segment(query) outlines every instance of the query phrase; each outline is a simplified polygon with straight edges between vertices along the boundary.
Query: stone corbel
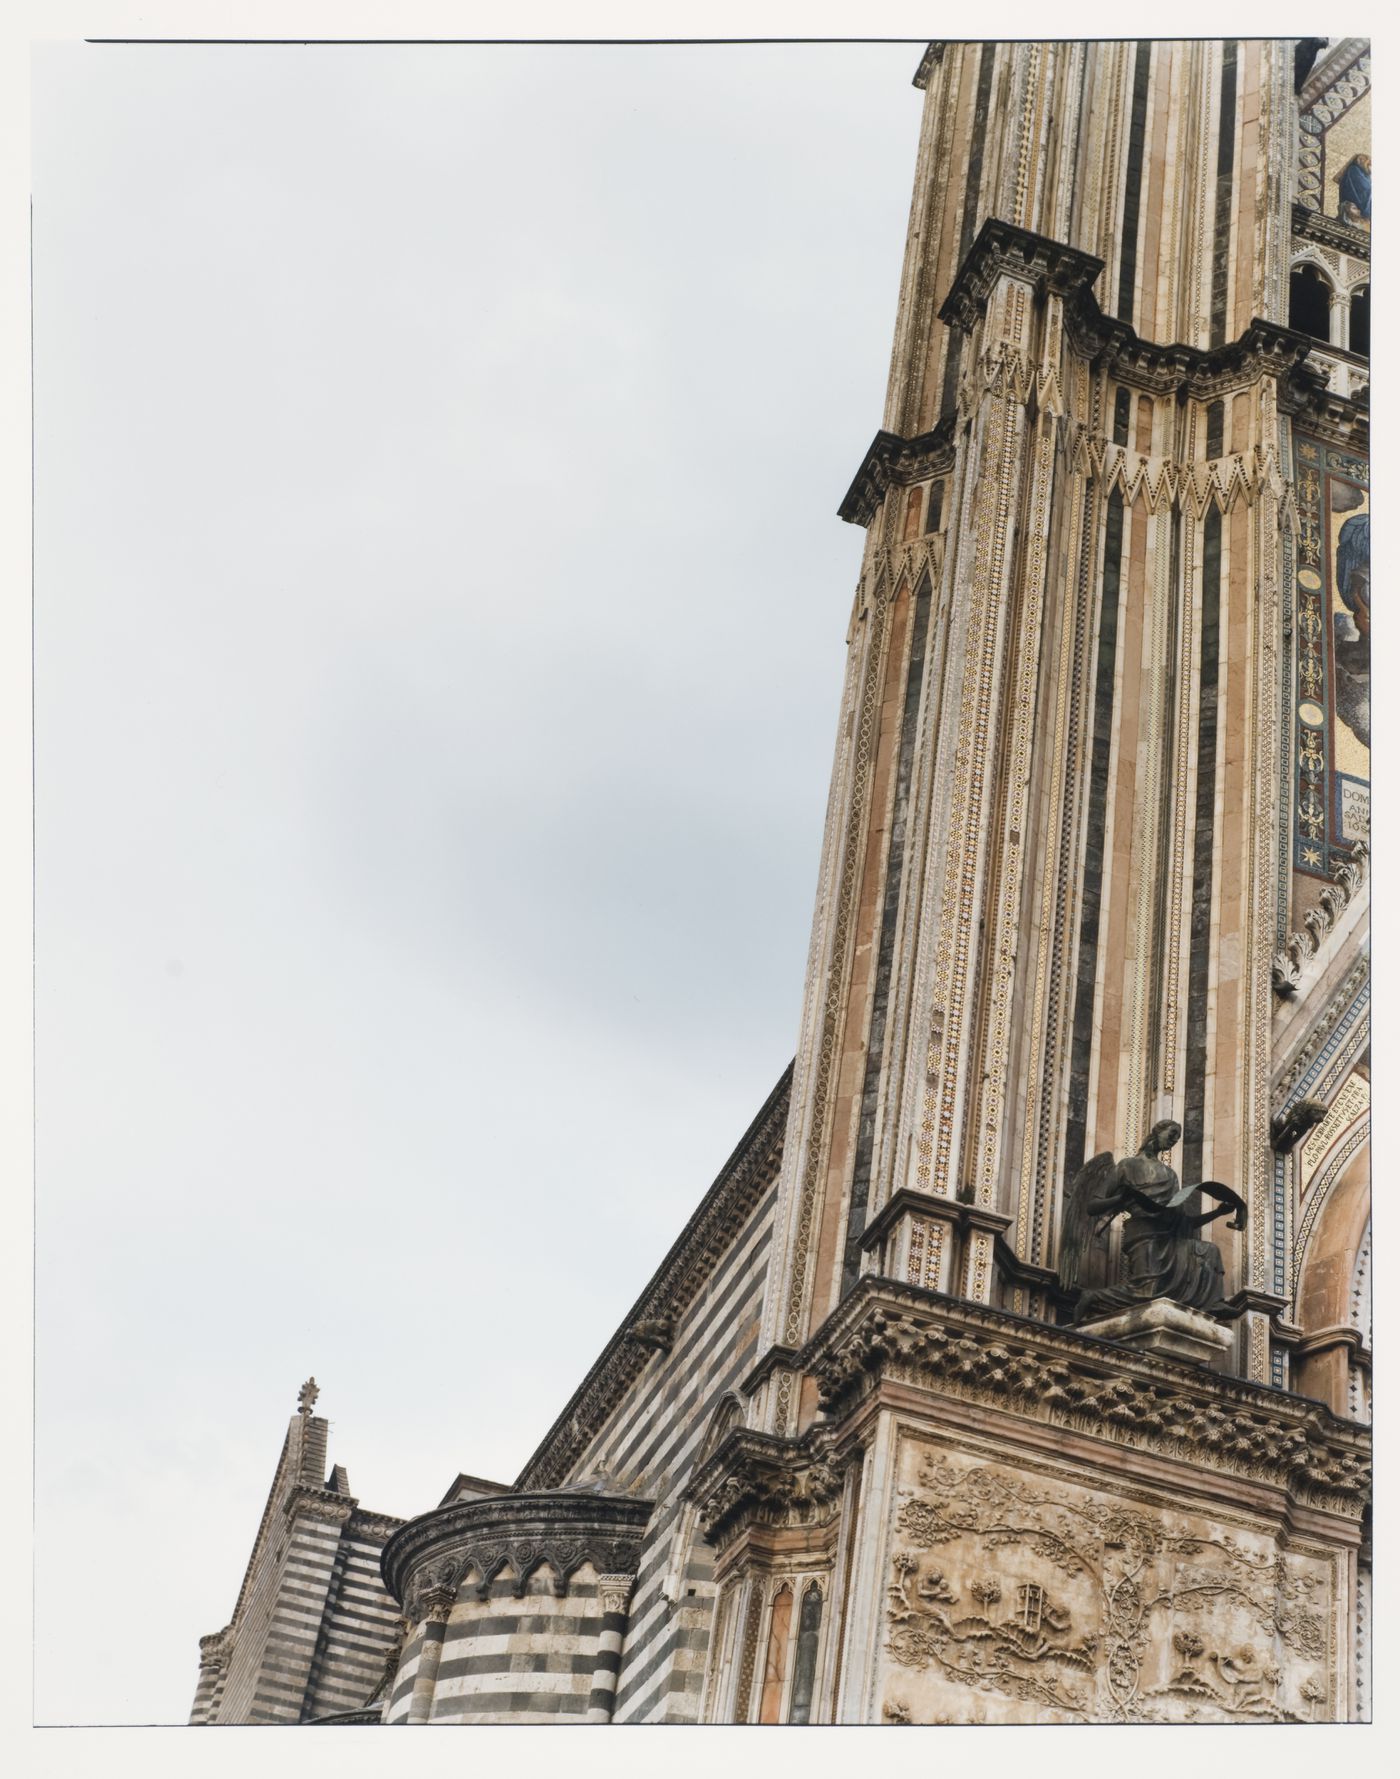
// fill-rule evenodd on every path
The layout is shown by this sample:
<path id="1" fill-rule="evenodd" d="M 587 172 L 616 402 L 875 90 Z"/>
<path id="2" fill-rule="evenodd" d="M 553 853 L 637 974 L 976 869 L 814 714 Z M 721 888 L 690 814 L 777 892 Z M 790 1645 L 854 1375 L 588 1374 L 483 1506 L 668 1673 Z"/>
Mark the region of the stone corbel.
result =
<path id="1" fill-rule="evenodd" d="M 199 1643 L 201 1670 L 209 1669 L 217 1673 L 222 1671 L 230 1659 L 232 1645 L 230 1634 L 233 1626 L 226 1626 L 220 1632 L 201 1637 Z"/>
<path id="2" fill-rule="evenodd" d="M 649 1350 L 664 1354 L 670 1352 L 674 1339 L 674 1318 L 667 1316 L 652 1318 L 640 1318 L 631 1325 L 627 1332 L 629 1338 Z"/>
<path id="3" fill-rule="evenodd" d="M 682 1498 L 695 1505 L 705 1538 L 718 1551 L 717 1580 L 741 1560 L 769 1568 L 798 1556 L 826 1558 L 834 1550 L 845 1465 L 833 1456 L 830 1434 L 819 1425 L 797 1440 L 736 1428 L 693 1477 Z"/>

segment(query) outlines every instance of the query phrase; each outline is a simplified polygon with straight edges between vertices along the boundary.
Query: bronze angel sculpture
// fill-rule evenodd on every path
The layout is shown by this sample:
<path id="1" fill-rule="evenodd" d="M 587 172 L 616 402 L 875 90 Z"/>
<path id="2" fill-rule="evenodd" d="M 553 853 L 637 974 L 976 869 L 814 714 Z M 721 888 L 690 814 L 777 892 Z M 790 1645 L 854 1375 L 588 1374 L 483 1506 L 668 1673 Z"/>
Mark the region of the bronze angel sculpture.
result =
<path id="1" fill-rule="evenodd" d="M 1059 1272 L 1062 1287 L 1080 1292 L 1073 1319 L 1077 1322 L 1114 1314 L 1153 1299 L 1167 1299 L 1186 1307 L 1209 1312 L 1223 1300 L 1224 1272 L 1220 1248 L 1194 1233 L 1218 1217 L 1234 1212 L 1229 1228 L 1243 1230 L 1247 1219 L 1247 1206 L 1235 1190 L 1212 1180 L 1184 1187 L 1163 1157 L 1181 1138 L 1181 1127 L 1173 1120 L 1155 1123 L 1137 1154 L 1115 1161 L 1110 1151 L 1097 1155 L 1082 1167 L 1069 1186 L 1062 1226 Z M 1108 1282 L 1108 1227 L 1119 1216 L 1125 1214 L 1118 1281 Z M 1198 1193 L 1215 1201 L 1214 1208 L 1202 1212 L 1195 1208 Z"/>

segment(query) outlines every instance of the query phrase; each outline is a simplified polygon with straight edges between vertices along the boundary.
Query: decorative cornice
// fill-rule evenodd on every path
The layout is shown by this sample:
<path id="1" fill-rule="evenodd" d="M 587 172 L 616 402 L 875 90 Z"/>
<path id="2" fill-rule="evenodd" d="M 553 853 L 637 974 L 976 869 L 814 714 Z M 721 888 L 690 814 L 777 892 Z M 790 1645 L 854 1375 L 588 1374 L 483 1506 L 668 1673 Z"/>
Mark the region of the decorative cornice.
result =
<path id="1" fill-rule="evenodd" d="M 1340 1420 L 1314 1401 L 1158 1356 L 1149 1357 L 1078 1331 L 1041 1323 L 870 1275 L 859 1283 L 803 1350 L 802 1366 L 815 1377 L 829 1422 L 844 1417 L 887 1378 L 1063 1427 L 1120 1445 L 1157 1452 L 1209 1470 L 1247 1477 L 1282 1488 L 1295 1500 L 1355 1517 L 1369 1497 L 1370 1430 Z"/>
<path id="2" fill-rule="evenodd" d="M 1304 368 L 1308 385 L 1304 389 L 1282 392 L 1280 402 L 1280 411 L 1326 442 L 1364 455 L 1369 449 L 1369 385 L 1363 386 L 1355 396 L 1344 396 L 1325 387 L 1325 364 L 1329 358 L 1364 367 L 1368 362 L 1312 340 L 1312 357 Z"/>
<path id="3" fill-rule="evenodd" d="M 1038 295 L 1051 292 L 1064 296 L 1087 291 L 1103 269 L 1104 262 L 1095 256 L 990 216 L 983 224 L 956 275 L 938 314 L 942 321 L 967 333 L 985 311 L 988 298 L 1003 275 L 1033 284 Z"/>
<path id="4" fill-rule="evenodd" d="M 1298 1332 L 1289 1344 L 1294 1360 L 1341 1348 L 1347 1349 L 1354 1362 L 1363 1369 L 1371 1370 L 1372 1354 L 1361 1331 L 1351 1326 L 1335 1325 L 1306 1333 Z"/>
<path id="5" fill-rule="evenodd" d="M 522 1471 L 516 1490 L 548 1490 L 567 1480 L 572 1469 L 650 1359 L 652 1350 L 634 1335 L 639 1324 L 671 1322 L 677 1324 L 776 1177 L 786 1125 L 792 1073 L 790 1064 L 696 1211 L 631 1310 Z"/>
<path id="6" fill-rule="evenodd" d="M 1369 442 L 1369 409 L 1364 390 L 1354 399 L 1328 390 L 1326 373 L 1309 361 L 1319 342 L 1288 328 L 1255 318 L 1236 340 L 1210 350 L 1142 339 L 1129 324 L 1104 313 L 1090 287 L 1102 268 L 1100 259 L 992 217 L 984 223 L 939 312 L 944 323 L 967 332 L 976 324 L 998 279 L 1007 274 L 1063 298 L 1066 342 L 1071 350 L 1118 382 L 1154 395 L 1209 402 L 1268 376 L 1278 381 L 1280 411 L 1312 426 L 1331 441 L 1364 451 Z M 1049 407 L 1059 421 L 1062 444 L 1077 472 L 1120 485 L 1127 501 L 1144 500 L 1151 512 L 1172 504 L 1200 519 L 1213 501 L 1227 512 L 1239 498 L 1251 505 L 1265 486 L 1281 499 L 1286 489 L 1271 439 L 1253 451 L 1195 464 L 1141 457 L 1089 432 L 1082 422 L 1059 412 L 1057 367 L 1040 366 L 1000 341 L 976 369 L 988 389 Z M 868 527 L 889 491 L 949 471 L 955 456 L 956 416 L 946 416 L 929 432 L 906 438 L 883 429 L 876 433 L 837 511 L 845 521 Z"/>
<path id="7" fill-rule="evenodd" d="M 1279 380 L 1297 405 L 1316 393 L 1317 379 L 1306 371 L 1305 360 L 1317 342 L 1309 336 L 1255 317 L 1237 339 L 1208 350 L 1176 342 L 1163 344 L 1143 339 L 1126 323 L 1105 315 L 1087 291 L 1067 312 L 1067 331 L 1071 344 L 1081 355 L 1095 360 L 1117 381 L 1150 393 L 1208 402 L 1268 375 Z"/>
<path id="8" fill-rule="evenodd" d="M 752 1396 L 775 1370 L 782 1369 L 793 1370 L 797 1356 L 797 1349 L 779 1344 L 775 1344 L 767 1349 L 740 1384 L 740 1390 L 746 1396 Z"/>
<path id="9" fill-rule="evenodd" d="M 1292 216 L 1294 235 L 1357 259 L 1370 260 L 1370 235 L 1363 230 L 1300 204 L 1294 204 Z"/>
<path id="10" fill-rule="evenodd" d="M 313 1488 L 303 1484 L 296 1486 L 288 1492 L 283 1510 L 287 1518 L 304 1517 L 345 1525 L 350 1519 L 357 1505 L 356 1499 L 321 1488 Z"/>
<path id="11" fill-rule="evenodd" d="M 829 1434 L 818 1428 L 795 1440 L 748 1429 L 735 1429 L 694 1476 L 682 1497 L 696 1506 L 707 1541 L 723 1551 L 745 1529 L 756 1524 L 768 1527 L 823 1526 L 832 1520 L 841 1491 L 844 1466 L 832 1462 Z"/>
<path id="12" fill-rule="evenodd" d="M 963 1237 L 975 1228 L 1001 1237 L 1013 1219 L 1010 1215 L 960 1199 L 952 1199 L 901 1187 L 871 1221 L 860 1238 L 860 1246 L 868 1252 L 885 1240 L 905 1215 L 916 1215 L 943 1219 L 954 1226 Z"/>
<path id="13" fill-rule="evenodd" d="M 1064 297 L 1066 333 L 1071 348 L 1119 382 L 1151 393 L 1209 401 L 1269 374 L 1279 380 L 1293 409 L 1301 410 L 1326 395 L 1324 380 L 1305 366 L 1306 357 L 1318 344 L 1312 337 L 1255 317 L 1237 339 L 1208 350 L 1176 342 L 1163 344 L 1142 338 L 1128 323 L 1104 313 L 1090 287 L 1103 264 L 1092 256 L 992 217 L 984 225 L 957 274 L 939 315 L 947 324 L 969 331 L 983 312 L 996 279 L 1005 274 L 1035 283 L 1039 295 L 1051 290 Z"/>
<path id="14" fill-rule="evenodd" d="M 906 439 L 885 430 L 877 432 L 838 509 L 838 516 L 848 522 L 867 527 L 891 486 L 905 486 L 951 470 L 954 460 L 954 418 L 948 415 L 931 431 Z"/>
<path id="15" fill-rule="evenodd" d="M 920 90 L 926 90 L 934 68 L 942 59 L 946 45 L 942 42 L 930 42 L 924 52 L 912 80 L 913 87 Z"/>
<path id="16" fill-rule="evenodd" d="M 400 1517 L 383 1515 L 356 1508 L 350 1518 L 349 1529 L 352 1534 L 368 1541 L 385 1541 L 406 1522 Z"/>
<path id="17" fill-rule="evenodd" d="M 1272 984 L 1275 994 L 1284 999 L 1295 997 L 1305 974 L 1319 957 L 1328 939 L 1335 931 L 1344 912 L 1360 892 L 1369 872 L 1369 845 L 1359 840 L 1353 847 L 1351 854 L 1337 865 L 1331 881 L 1321 890 L 1319 904 L 1304 914 L 1303 931 L 1291 934 L 1273 960 L 1271 968 Z"/>
<path id="18" fill-rule="evenodd" d="M 1364 953 L 1357 958 L 1308 1030 L 1306 1036 L 1280 1069 L 1275 1079 L 1271 1096 L 1271 1105 L 1275 1115 L 1287 1108 L 1296 1089 L 1303 1082 L 1338 1025 L 1345 1017 L 1368 980 L 1370 971 L 1369 955 Z"/>
<path id="19" fill-rule="evenodd" d="M 648 1500 L 585 1491 L 560 1490 L 513 1494 L 439 1508 L 407 1522 L 391 1538 L 381 1554 L 381 1571 L 387 1590 L 414 1618 L 432 1590 L 458 1589 L 467 1575 L 475 1572 L 477 1595 L 485 1597 L 497 1575 L 509 1567 L 522 1594 L 529 1574 L 543 1564 L 553 1572 L 555 1592 L 563 1595 L 574 1572 L 586 1561 L 601 1575 L 633 1574 L 637 1568 L 643 1534 L 654 1505 Z"/>

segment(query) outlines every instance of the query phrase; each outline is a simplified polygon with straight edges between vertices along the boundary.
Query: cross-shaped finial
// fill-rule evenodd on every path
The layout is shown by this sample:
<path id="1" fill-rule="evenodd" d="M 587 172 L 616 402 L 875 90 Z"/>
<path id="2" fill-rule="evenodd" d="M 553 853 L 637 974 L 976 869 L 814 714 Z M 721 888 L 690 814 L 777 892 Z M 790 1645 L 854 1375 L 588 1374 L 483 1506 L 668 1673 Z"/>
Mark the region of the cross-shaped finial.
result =
<path id="1" fill-rule="evenodd" d="M 313 1375 L 302 1386 L 298 1395 L 298 1412 L 305 1417 L 310 1415 L 320 1392 Z"/>

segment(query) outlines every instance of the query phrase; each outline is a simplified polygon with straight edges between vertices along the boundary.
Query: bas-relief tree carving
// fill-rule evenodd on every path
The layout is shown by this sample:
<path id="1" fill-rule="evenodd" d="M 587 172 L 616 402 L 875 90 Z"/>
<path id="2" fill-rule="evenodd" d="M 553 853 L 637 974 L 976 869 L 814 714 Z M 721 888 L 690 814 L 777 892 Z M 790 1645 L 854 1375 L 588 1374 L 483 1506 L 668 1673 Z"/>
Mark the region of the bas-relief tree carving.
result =
<path id="1" fill-rule="evenodd" d="M 945 1458 L 927 1460 L 919 1470 L 919 1489 L 898 1507 L 886 1650 L 900 1668 L 926 1672 L 937 1683 L 926 1715 L 910 1705 L 911 1683 L 892 1684 L 885 1717 L 892 1721 L 996 1721 L 1000 1715 L 1070 1721 L 1312 1721 L 1330 1717 L 1325 1573 L 1315 1562 L 1252 1549 L 1228 1532 L 1082 1493 L 1052 1493 L 993 1465 L 960 1466 Z M 997 1712 L 997 1698 L 1021 1701 L 1030 1712 Z"/>

